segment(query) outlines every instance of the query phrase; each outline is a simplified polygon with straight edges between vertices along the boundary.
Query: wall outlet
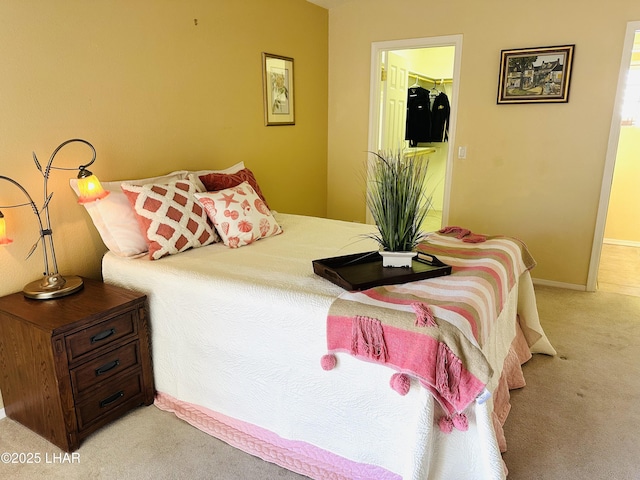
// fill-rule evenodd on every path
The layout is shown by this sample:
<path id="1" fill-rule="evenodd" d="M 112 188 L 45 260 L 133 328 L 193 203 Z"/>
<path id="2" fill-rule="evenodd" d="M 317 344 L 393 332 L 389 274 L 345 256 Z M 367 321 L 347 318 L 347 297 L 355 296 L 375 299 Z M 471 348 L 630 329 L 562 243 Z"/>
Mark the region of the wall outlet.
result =
<path id="1" fill-rule="evenodd" d="M 461 159 L 466 159 L 467 151 L 467 147 L 465 146 L 459 146 L 458 151 L 458 158 Z"/>

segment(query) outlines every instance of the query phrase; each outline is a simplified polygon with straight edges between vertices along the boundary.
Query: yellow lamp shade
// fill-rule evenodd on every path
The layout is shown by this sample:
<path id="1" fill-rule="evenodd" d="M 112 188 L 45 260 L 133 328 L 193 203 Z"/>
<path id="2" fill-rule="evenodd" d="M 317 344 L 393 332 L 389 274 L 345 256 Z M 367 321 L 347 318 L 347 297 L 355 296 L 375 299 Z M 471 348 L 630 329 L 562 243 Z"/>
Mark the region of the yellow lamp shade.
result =
<path id="1" fill-rule="evenodd" d="M 104 190 L 97 177 L 89 171 L 85 169 L 82 169 L 78 175 L 78 182 L 77 184 L 79 192 L 78 199 L 78 203 L 82 204 L 92 202 L 106 197 L 109 193 L 109 191 Z"/>
<path id="2" fill-rule="evenodd" d="M 0 245 L 7 245 L 13 242 L 13 240 L 8 238 L 6 232 L 6 224 L 4 216 L 1 211 L 0 213 Z"/>

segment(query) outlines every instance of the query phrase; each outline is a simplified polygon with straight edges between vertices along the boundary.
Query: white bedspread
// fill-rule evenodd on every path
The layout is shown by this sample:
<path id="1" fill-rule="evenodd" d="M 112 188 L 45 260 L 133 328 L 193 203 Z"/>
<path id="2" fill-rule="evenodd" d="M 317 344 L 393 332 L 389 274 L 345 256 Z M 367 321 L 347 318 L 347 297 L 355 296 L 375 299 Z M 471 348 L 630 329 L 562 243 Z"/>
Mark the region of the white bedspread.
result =
<path id="1" fill-rule="evenodd" d="M 401 396 L 388 386 L 392 369 L 339 354 L 339 366 L 331 371 L 321 370 L 320 359 L 326 352 L 326 318 L 330 304 L 343 290 L 313 273 L 311 260 L 377 249 L 375 244 L 360 235 L 372 231 L 372 226 L 287 214 L 275 214 L 285 233 L 235 250 L 218 243 L 158 260 L 126 259 L 107 252 L 103 260 L 103 280 L 148 294 L 156 390 L 182 400 L 267 429 L 286 439 L 301 440 L 355 462 L 380 466 L 407 479 L 504 479 L 503 465 L 491 422 L 492 403 L 475 404 L 469 415 L 470 430 L 443 435 L 433 421 L 439 407 L 428 393 L 415 382 L 406 396 Z M 539 324 L 530 276 L 527 271 L 512 291 L 485 352 L 496 374 L 488 388 L 495 388 L 506 355 L 515 334 L 515 318 L 520 304 L 519 312 L 534 352 L 555 354 Z"/>

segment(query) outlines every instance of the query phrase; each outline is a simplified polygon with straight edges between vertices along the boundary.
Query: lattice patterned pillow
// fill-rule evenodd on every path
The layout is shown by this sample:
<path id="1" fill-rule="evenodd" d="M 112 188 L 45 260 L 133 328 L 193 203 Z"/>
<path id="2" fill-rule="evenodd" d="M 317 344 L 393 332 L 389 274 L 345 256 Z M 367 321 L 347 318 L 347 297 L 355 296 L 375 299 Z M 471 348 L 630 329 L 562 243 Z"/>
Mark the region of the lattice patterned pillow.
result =
<path id="1" fill-rule="evenodd" d="M 216 192 L 196 193 L 195 195 L 199 202 L 205 207 L 207 214 L 216 228 L 225 245 L 235 248 L 250 244 L 257 240 L 282 233 L 282 230 L 266 205 L 248 182 L 244 182 L 237 186 Z"/>
<path id="2" fill-rule="evenodd" d="M 193 194 L 198 190 L 193 183 L 185 180 L 181 180 L 165 184 L 150 184 L 139 186 L 123 183 L 121 187 L 134 209 L 139 225 L 147 240 L 149 247 L 149 256 L 153 261 L 165 256 L 182 252 L 188 249 L 204 246 L 218 240 L 217 235 L 208 223 L 206 213 Z"/>

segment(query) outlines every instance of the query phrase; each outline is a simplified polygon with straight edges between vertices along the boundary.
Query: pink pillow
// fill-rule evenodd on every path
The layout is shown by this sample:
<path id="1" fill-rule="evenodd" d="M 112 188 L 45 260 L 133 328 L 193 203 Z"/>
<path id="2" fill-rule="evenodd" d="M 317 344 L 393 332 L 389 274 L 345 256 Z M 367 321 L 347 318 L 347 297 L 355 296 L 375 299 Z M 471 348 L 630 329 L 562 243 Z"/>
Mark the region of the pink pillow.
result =
<path id="1" fill-rule="evenodd" d="M 268 205 L 252 172 L 248 168 L 244 168 L 234 173 L 227 174 L 215 172 L 199 176 L 199 178 L 208 192 L 214 192 L 237 186 L 244 182 L 248 182 L 256 193 L 268 207 Z"/>
<path id="2" fill-rule="evenodd" d="M 245 168 L 244 162 L 242 161 L 232 166 L 227 168 L 223 170 L 210 170 L 188 171 L 185 179 L 186 179 L 194 183 L 198 189 L 199 192 L 203 192 L 208 191 L 200 179 L 200 176 L 203 176 L 214 173 L 223 174 L 234 174 Z"/>
<path id="3" fill-rule="evenodd" d="M 282 233 L 281 229 L 265 203 L 257 194 L 248 181 L 240 184 L 240 185 L 216 192 L 196 193 L 195 196 L 204 207 L 225 245 L 232 248 L 236 248 L 250 244 L 257 240 Z"/>
<path id="4" fill-rule="evenodd" d="M 154 260 L 170 255 L 182 252 L 188 249 L 207 245 L 217 240 L 217 236 L 208 223 L 206 214 L 194 195 L 197 187 L 191 182 L 184 180 L 180 180 L 166 184 L 150 184 L 139 186 L 123 183 L 121 187 L 134 210 L 141 230 L 145 235 L 147 240 L 150 258 Z"/>

